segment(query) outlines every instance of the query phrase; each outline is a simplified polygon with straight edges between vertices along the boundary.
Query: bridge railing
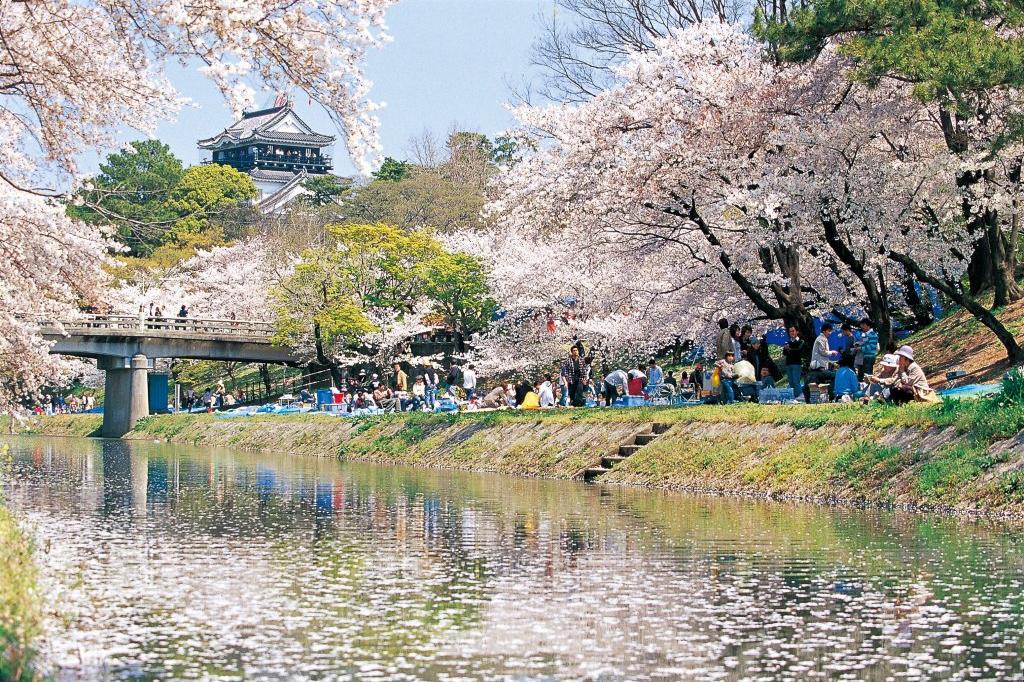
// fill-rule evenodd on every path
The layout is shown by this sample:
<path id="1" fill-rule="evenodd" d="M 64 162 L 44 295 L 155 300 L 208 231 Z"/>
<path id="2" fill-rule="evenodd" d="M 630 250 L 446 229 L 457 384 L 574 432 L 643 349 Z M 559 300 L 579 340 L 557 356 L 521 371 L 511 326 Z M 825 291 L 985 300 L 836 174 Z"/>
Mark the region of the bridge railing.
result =
<path id="1" fill-rule="evenodd" d="M 108 329 L 113 331 L 122 330 L 161 332 L 171 332 L 187 334 L 241 337 L 256 340 L 267 340 L 276 331 L 273 323 L 258 321 L 244 320 L 179 317 L 160 317 L 121 315 L 89 315 L 77 319 L 60 322 L 66 331 Z"/>

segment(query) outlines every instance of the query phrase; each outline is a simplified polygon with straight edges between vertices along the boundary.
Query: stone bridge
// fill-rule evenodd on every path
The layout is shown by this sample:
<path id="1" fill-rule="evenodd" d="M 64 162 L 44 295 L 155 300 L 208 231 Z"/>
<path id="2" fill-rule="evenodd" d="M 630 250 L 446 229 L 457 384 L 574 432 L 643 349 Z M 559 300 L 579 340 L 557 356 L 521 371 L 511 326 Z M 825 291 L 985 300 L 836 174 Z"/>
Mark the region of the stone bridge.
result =
<path id="1" fill-rule="evenodd" d="M 50 353 L 97 359 L 98 368 L 105 370 L 105 391 L 102 436 L 119 437 L 131 430 L 138 419 L 148 415 L 148 371 L 156 358 L 170 358 L 289 364 L 298 362 L 292 350 L 272 343 L 273 325 L 269 322 L 186 318 L 159 318 L 139 316 L 93 315 L 70 321 L 40 323 L 42 336 L 52 343 Z"/>

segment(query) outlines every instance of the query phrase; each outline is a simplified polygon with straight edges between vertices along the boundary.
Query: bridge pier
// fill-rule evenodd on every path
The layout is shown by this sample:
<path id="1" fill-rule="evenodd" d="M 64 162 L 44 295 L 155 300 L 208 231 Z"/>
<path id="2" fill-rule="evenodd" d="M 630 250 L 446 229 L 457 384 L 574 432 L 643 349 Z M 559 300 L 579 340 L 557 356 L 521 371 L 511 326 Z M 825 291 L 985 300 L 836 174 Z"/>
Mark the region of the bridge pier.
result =
<path id="1" fill-rule="evenodd" d="M 101 435 L 108 438 L 119 438 L 133 429 L 138 420 L 149 415 L 148 372 L 148 358 L 142 354 L 135 354 L 127 363 L 120 357 L 102 358 L 98 364 L 106 372 L 105 381 L 104 414 Z"/>

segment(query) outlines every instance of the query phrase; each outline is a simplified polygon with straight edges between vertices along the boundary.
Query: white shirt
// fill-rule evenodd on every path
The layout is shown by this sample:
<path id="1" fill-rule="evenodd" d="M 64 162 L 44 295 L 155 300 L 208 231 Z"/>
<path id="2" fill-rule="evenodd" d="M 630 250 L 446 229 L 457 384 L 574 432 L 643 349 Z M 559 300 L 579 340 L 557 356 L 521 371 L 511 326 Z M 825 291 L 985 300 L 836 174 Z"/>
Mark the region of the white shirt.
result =
<path id="1" fill-rule="evenodd" d="M 620 387 L 624 389 L 628 386 L 629 377 L 624 370 L 616 370 L 604 377 L 604 381 L 609 384 L 616 387 Z"/>
<path id="2" fill-rule="evenodd" d="M 541 384 L 538 395 L 539 401 L 541 407 L 550 407 L 555 404 L 551 382 L 546 381 Z"/>
<path id="3" fill-rule="evenodd" d="M 463 388 L 468 389 L 475 389 L 476 385 L 476 375 L 474 370 L 470 369 L 466 369 L 463 373 Z"/>
<path id="4" fill-rule="evenodd" d="M 832 357 L 829 345 L 829 340 L 826 335 L 820 334 L 815 340 L 813 346 L 811 359 L 809 367 L 813 370 L 827 370 L 831 361 Z"/>

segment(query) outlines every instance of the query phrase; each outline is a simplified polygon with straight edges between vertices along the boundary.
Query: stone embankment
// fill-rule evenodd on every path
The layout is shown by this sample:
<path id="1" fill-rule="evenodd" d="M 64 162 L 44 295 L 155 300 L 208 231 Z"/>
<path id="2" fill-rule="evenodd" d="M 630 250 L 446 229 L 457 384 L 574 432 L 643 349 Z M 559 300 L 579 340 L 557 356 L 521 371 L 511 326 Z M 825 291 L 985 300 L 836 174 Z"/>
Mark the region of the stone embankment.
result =
<path id="1" fill-rule="evenodd" d="M 454 415 L 394 415 L 354 420 L 312 414 L 222 419 L 212 415 L 164 415 L 145 419 L 126 438 L 345 459 L 357 461 L 494 472 L 520 476 L 591 480 L 596 484 L 621 484 L 744 496 L 1024 516 L 1024 434 L 1019 432 L 1024 415 L 992 414 L 977 406 L 912 406 L 907 408 L 814 406 L 752 406 L 619 410 L 573 410 L 544 413 L 497 412 Z M 31 431 L 48 435 L 89 435 L 100 425 L 96 416 L 66 416 L 40 419 Z M 630 456 L 620 456 L 624 445 Z"/>

